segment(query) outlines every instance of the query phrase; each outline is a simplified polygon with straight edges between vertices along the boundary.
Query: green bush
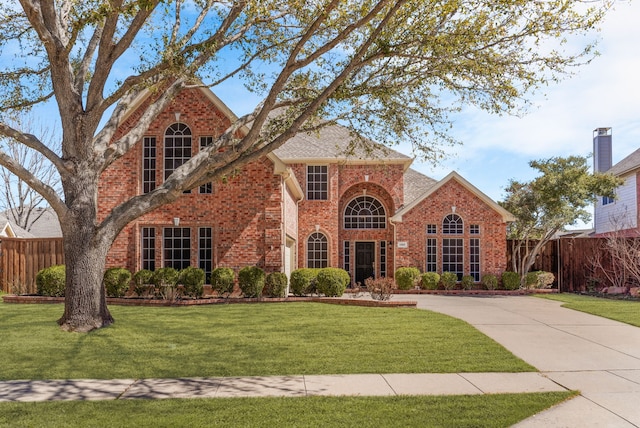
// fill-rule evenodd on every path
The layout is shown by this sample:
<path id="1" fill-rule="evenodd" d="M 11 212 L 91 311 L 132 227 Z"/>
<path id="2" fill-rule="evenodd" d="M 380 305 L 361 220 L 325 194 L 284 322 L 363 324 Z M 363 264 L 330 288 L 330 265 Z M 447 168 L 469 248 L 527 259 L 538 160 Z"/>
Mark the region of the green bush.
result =
<path id="1" fill-rule="evenodd" d="M 245 297 L 253 298 L 261 296 L 265 281 L 265 273 L 261 268 L 254 266 L 246 266 L 239 271 L 238 276 L 239 287 Z"/>
<path id="2" fill-rule="evenodd" d="M 472 289 L 475 282 L 474 277 L 470 275 L 463 275 L 461 279 L 461 284 L 463 289 L 468 290 Z"/>
<path id="3" fill-rule="evenodd" d="M 498 279 L 496 275 L 492 274 L 484 274 L 481 280 L 484 287 L 488 290 L 493 290 L 497 288 L 498 283 Z"/>
<path id="4" fill-rule="evenodd" d="M 442 283 L 445 290 L 452 290 L 455 286 L 457 282 L 457 274 L 450 272 L 443 272 L 441 276 L 441 283 Z"/>
<path id="5" fill-rule="evenodd" d="M 38 294 L 44 296 L 59 297 L 63 297 L 65 293 L 66 269 L 64 265 L 54 265 L 39 271 L 36 276 L 36 285 Z"/>
<path id="6" fill-rule="evenodd" d="M 318 294 L 320 293 L 327 297 L 337 297 L 342 296 L 350 280 L 349 274 L 343 269 L 339 268 L 328 267 L 320 270 L 316 278 Z"/>
<path id="7" fill-rule="evenodd" d="M 153 272 L 147 269 L 142 269 L 133 274 L 133 290 L 138 296 L 142 296 L 146 295 L 149 291 L 150 285 L 152 284 L 151 279 L 153 275 Z"/>
<path id="8" fill-rule="evenodd" d="M 212 271 L 211 276 L 211 284 L 212 290 L 216 291 L 219 296 L 229 295 L 233 292 L 234 286 L 235 274 L 232 268 L 225 267 L 218 267 Z"/>
<path id="9" fill-rule="evenodd" d="M 502 275 L 502 283 L 503 287 L 507 290 L 517 290 L 520 286 L 520 277 L 518 273 L 510 271 L 505 271 Z"/>
<path id="10" fill-rule="evenodd" d="M 286 274 L 279 272 L 271 272 L 266 276 L 263 294 L 269 297 L 280 298 L 286 297 L 287 285 L 288 280 Z"/>
<path id="11" fill-rule="evenodd" d="M 435 272 L 427 272 L 422 275 L 421 280 L 421 288 L 428 290 L 437 290 L 440 279 L 440 275 Z"/>
<path id="12" fill-rule="evenodd" d="M 154 271 L 151 280 L 152 283 L 155 287 L 155 294 L 157 298 L 168 300 L 174 300 L 179 298 L 179 292 L 177 286 L 179 278 L 179 271 L 172 267 L 163 267 Z"/>
<path id="13" fill-rule="evenodd" d="M 197 268 L 192 266 L 188 266 L 180 271 L 178 283 L 182 284 L 186 295 L 195 298 L 202 298 L 204 291 L 205 273 L 203 269 Z"/>
<path id="14" fill-rule="evenodd" d="M 397 285 L 398 289 L 405 290 L 413 289 L 420 278 L 421 275 L 419 269 L 414 267 L 401 267 L 396 270 L 394 278 Z"/>
<path id="15" fill-rule="evenodd" d="M 107 296 L 110 297 L 123 297 L 130 286 L 131 277 L 132 277 L 131 273 L 127 268 L 115 267 L 106 270 L 103 277 L 103 283 L 105 287 Z"/>
<path id="16" fill-rule="evenodd" d="M 312 294 L 316 292 L 316 278 L 321 269 L 315 268 L 302 268 L 293 271 L 290 276 L 290 291 L 296 296 L 302 296 Z"/>
<path id="17" fill-rule="evenodd" d="M 530 271 L 532 272 L 528 272 L 525 276 L 525 285 L 527 289 L 531 288 L 535 288 L 537 284 L 539 274 L 542 272 L 538 271 Z"/>

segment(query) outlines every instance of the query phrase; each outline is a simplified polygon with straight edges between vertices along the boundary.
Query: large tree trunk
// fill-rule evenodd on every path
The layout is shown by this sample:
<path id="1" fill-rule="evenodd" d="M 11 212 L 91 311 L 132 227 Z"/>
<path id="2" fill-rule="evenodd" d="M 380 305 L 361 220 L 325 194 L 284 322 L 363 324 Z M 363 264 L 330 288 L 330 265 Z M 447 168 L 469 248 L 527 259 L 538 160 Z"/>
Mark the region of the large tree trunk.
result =
<path id="1" fill-rule="evenodd" d="M 81 230 L 67 230 L 64 237 L 66 273 L 65 305 L 64 314 L 58 321 L 63 330 L 81 332 L 86 332 L 109 325 L 114 321 L 107 307 L 105 290 L 102 281 L 108 248 L 101 248 L 101 245 L 96 245 L 95 236 L 91 236 Z"/>
<path id="2" fill-rule="evenodd" d="M 63 330 L 81 332 L 86 332 L 109 325 L 114 321 L 106 305 L 106 295 L 103 283 L 103 278 L 106 261 L 106 256 L 112 241 L 102 235 L 97 227 L 97 175 L 91 167 L 83 166 L 81 173 L 67 178 L 65 193 L 69 210 L 61 221 L 64 243 L 66 274 L 65 303 L 64 315 L 57 321 Z"/>

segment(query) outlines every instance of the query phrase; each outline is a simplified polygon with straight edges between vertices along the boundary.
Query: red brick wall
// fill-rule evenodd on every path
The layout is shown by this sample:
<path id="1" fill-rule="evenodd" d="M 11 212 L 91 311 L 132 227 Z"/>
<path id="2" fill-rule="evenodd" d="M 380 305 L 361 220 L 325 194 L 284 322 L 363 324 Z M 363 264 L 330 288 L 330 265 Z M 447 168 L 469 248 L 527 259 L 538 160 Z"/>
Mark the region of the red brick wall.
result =
<path id="1" fill-rule="evenodd" d="M 498 213 L 455 180 L 451 180 L 407 213 L 403 215 L 402 222 L 397 223 L 397 229 L 396 241 L 407 242 L 407 248 L 397 248 L 397 242 L 394 244 L 397 259 L 396 268 L 403 267 L 418 267 L 421 271 L 425 271 L 426 251 L 426 238 L 434 238 L 438 239 L 438 273 L 441 273 L 442 261 L 441 246 L 443 237 L 454 238 L 460 237 L 464 239 L 465 251 L 464 257 L 465 265 L 465 274 L 469 274 L 469 260 L 468 239 L 473 238 L 480 238 L 480 273 L 486 273 L 501 274 L 506 268 L 506 225 Z M 442 222 L 445 216 L 452 213 L 452 206 L 456 206 L 455 213 L 461 217 L 464 223 L 464 235 L 442 235 Z M 437 224 L 437 234 L 426 236 L 426 224 Z M 469 227 L 472 223 L 480 226 L 480 235 L 469 235 Z"/>
<path id="2" fill-rule="evenodd" d="M 272 162 L 265 158 L 246 166 L 236 175 L 223 182 L 214 182 L 212 194 L 199 194 L 198 188 L 173 203 L 159 208 L 139 218 L 122 231 L 112 246 L 107 259 L 108 266 L 124 266 L 133 271 L 140 269 L 141 264 L 140 241 L 140 231 L 142 227 L 156 227 L 156 267 L 162 266 L 162 227 L 173 227 L 173 218 L 179 218 L 179 227 L 191 227 L 191 265 L 198 266 L 198 227 L 213 227 L 213 267 L 224 266 L 236 269 L 249 265 L 257 265 L 269 271 L 281 271 L 283 251 L 282 247 L 283 223 L 282 177 L 274 175 Z M 200 136 L 218 136 L 230 123 L 219 110 L 198 90 L 186 90 L 154 121 L 145 136 L 156 136 L 157 151 L 156 172 L 157 185 L 163 181 L 163 136 L 167 127 L 176 122 L 174 112 L 180 111 L 180 121 L 190 127 L 192 132 L 192 154 L 199 150 Z M 99 200 L 99 216 L 103 219 L 113 207 L 141 191 L 141 174 L 142 144 L 138 143 L 132 150 L 108 168 L 101 177 Z"/>

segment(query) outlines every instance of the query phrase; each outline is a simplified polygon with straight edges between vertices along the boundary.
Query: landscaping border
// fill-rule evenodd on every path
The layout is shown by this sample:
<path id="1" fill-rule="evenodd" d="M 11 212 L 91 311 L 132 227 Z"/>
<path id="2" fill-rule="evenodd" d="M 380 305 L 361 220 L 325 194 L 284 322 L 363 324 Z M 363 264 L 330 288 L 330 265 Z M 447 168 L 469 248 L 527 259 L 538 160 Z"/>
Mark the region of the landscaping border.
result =
<path id="1" fill-rule="evenodd" d="M 320 303 L 344 305 L 374 307 L 417 307 L 417 301 L 386 301 L 366 300 L 354 298 L 299 297 L 275 298 L 244 298 L 233 297 L 229 298 L 209 298 L 177 300 L 172 301 L 168 300 L 136 298 L 107 298 L 107 304 L 111 305 L 132 306 L 184 306 L 235 304 L 268 303 L 307 302 L 316 302 Z M 3 295 L 2 298 L 5 303 L 24 304 L 56 304 L 64 303 L 64 297 L 53 297 L 33 295 Z"/>

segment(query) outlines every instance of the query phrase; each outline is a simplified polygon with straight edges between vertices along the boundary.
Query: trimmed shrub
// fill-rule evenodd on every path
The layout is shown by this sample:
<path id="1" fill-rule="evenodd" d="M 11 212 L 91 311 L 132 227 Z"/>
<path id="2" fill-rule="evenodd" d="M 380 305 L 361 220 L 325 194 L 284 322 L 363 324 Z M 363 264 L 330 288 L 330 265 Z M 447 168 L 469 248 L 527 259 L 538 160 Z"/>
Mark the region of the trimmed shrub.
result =
<path id="1" fill-rule="evenodd" d="M 151 280 L 152 283 L 155 287 L 155 297 L 167 300 L 175 300 L 180 297 L 178 292 L 177 285 L 179 278 L 179 271 L 171 267 L 163 267 L 154 271 Z"/>
<path id="2" fill-rule="evenodd" d="M 481 280 L 484 287 L 488 290 L 493 290 L 497 288 L 498 283 L 498 279 L 496 275 L 492 274 L 484 274 Z"/>
<path id="3" fill-rule="evenodd" d="M 382 277 L 380 278 L 369 278 L 365 280 L 365 285 L 373 300 L 384 301 L 390 300 L 392 296 L 395 287 L 395 283 L 393 279 L 389 278 Z"/>
<path id="4" fill-rule="evenodd" d="M 199 298 L 203 296 L 204 292 L 205 273 L 203 269 L 197 268 L 192 266 L 188 266 L 180 271 L 178 283 L 182 284 L 185 294 L 190 297 Z"/>
<path id="5" fill-rule="evenodd" d="M 544 271 L 541 271 L 538 276 L 537 278 L 537 282 L 536 287 L 539 288 L 551 288 L 552 285 L 555 279 L 555 277 L 553 273 Z"/>
<path id="6" fill-rule="evenodd" d="M 531 288 L 535 288 L 537 284 L 539 274 L 542 272 L 538 271 L 530 271 L 532 272 L 528 272 L 525 276 L 525 286 L 527 289 Z"/>
<path id="7" fill-rule="evenodd" d="M 457 274 L 450 272 L 443 272 L 441 276 L 441 282 L 445 290 L 452 290 L 455 286 L 457 282 Z"/>
<path id="8" fill-rule="evenodd" d="M 421 288 L 428 290 L 436 290 L 440 281 L 440 275 L 435 272 L 427 272 L 422 275 L 421 280 Z"/>
<path id="9" fill-rule="evenodd" d="M 246 266 L 239 271 L 238 278 L 239 286 L 242 292 L 243 296 L 250 298 L 260 297 L 265 283 L 265 273 L 261 268 L 254 266 Z"/>
<path id="10" fill-rule="evenodd" d="M 517 290 L 520 286 L 520 277 L 518 273 L 510 271 L 506 271 L 502 273 L 502 283 L 503 287 L 507 290 Z"/>
<path id="11" fill-rule="evenodd" d="M 139 296 L 143 296 L 148 295 L 151 284 L 152 284 L 151 279 L 153 275 L 153 272 L 147 269 L 141 269 L 134 274 L 132 279 L 133 281 L 133 291 Z"/>
<path id="12" fill-rule="evenodd" d="M 398 289 L 403 290 L 408 290 L 414 288 L 421 275 L 419 269 L 414 267 L 402 267 L 397 269 L 394 276 Z"/>
<path id="13" fill-rule="evenodd" d="M 235 274 L 232 268 L 224 267 L 218 267 L 213 270 L 211 274 L 211 284 L 212 290 L 216 291 L 219 296 L 227 295 L 227 297 L 233 292 L 234 286 Z"/>
<path id="14" fill-rule="evenodd" d="M 36 285 L 38 294 L 44 296 L 59 297 L 63 297 L 65 293 L 66 269 L 64 265 L 55 265 L 43 269 L 38 272 L 36 276 Z"/>
<path id="15" fill-rule="evenodd" d="M 271 272 L 266 276 L 265 283 L 263 291 L 263 295 L 270 297 L 277 298 L 281 298 L 286 297 L 287 285 L 288 280 L 286 274 L 281 272 Z"/>
<path id="16" fill-rule="evenodd" d="M 473 276 L 469 275 L 463 275 L 461 279 L 461 284 L 463 289 L 468 290 L 472 289 L 474 285 L 475 281 Z"/>
<path id="17" fill-rule="evenodd" d="M 130 286 L 131 277 L 132 277 L 131 273 L 128 269 L 120 267 L 114 267 L 106 270 L 103 277 L 103 283 L 108 297 L 123 297 Z"/>
<path id="18" fill-rule="evenodd" d="M 320 270 L 316 278 L 317 286 L 317 291 L 327 297 L 337 297 L 342 296 L 350 280 L 349 274 L 343 269 L 339 268 L 328 267 Z"/>
<path id="19" fill-rule="evenodd" d="M 315 268 L 302 268 L 293 271 L 290 276 L 290 291 L 296 296 L 302 296 L 315 293 L 317 288 L 316 285 L 316 278 L 321 269 Z"/>

